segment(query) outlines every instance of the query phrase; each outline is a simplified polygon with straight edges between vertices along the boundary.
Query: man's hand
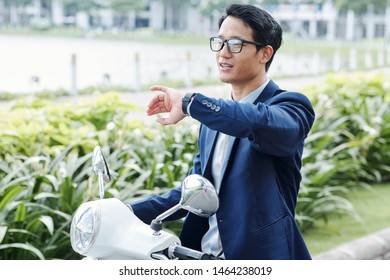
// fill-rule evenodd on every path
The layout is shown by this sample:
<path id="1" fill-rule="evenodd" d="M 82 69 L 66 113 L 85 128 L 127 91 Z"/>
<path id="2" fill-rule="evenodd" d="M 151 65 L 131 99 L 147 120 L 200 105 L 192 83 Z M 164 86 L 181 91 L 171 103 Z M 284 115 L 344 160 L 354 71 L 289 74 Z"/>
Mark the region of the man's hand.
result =
<path id="1" fill-rule="evenodd" d="M 150 88 L 153 91 L 160 91 L 160 93 L 153 98 L 150 102 L 146 111 L 149 116 L 158 114 L 163 113 L 169 113 L 167 118 L 158 118 L 157 121 L 159 123 L 165 125 L 175 124 L 182 120 L 185 116 L 182 110 L 182 99 L 184 96 L 184 94 L 174 89 L 163 86 L 157 86 L 157 85 Z"/>

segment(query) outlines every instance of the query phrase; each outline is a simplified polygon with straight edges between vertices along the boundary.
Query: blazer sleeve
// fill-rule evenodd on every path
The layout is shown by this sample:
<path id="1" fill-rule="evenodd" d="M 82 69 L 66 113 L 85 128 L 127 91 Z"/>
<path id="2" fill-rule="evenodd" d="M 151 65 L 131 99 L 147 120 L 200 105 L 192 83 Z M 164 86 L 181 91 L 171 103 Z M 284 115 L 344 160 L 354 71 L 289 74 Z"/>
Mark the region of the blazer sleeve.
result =
<path id="1" fill-rule="evenodd" d="M 133 210 L 135 215 L 146 224 L 150 224 L 153 219 L 167 210 L 179 203 L 181 196 L 181 187 L 177 187 L 172 189 L 163 195 L 153 195 L 144 199 L 138 201 L 130 205 Z M 179 211 L 170 216 L 165 220 L 169 221 L 176 220 L 182 218 L 187 214 L 187 210 L 179 210 Z"/>
<path id="2" fill-rule="evenodd" d="M 315 119 L 314 111 L 310 102 L 307 97 L 302 94 L 294 92 L 283 92 L 271 98 L 264 102 L 258 102 L 257 104 L 247 103 L 241 103 L 229 100 L 218 99 L 207 97 L 202 94 L 197 94 L 191 104 L 191 117 L 197 120 L 211 129 L 239 138 L 246 138 L 252 143 L 253 147 L 261 152 L 277 156 L 288 156 L 292 154 L 307 136 Z"/>

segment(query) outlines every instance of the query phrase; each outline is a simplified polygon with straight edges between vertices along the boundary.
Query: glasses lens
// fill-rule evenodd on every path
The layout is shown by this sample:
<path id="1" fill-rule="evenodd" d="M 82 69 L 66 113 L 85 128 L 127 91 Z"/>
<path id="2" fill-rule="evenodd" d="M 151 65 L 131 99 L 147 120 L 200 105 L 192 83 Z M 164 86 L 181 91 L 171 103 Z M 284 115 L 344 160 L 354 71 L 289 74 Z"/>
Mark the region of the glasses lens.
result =
<path id="1" fill-rule="evenodd" d="M 223 46 L 223 40 L 219 38 L 215 37 L 214 37 L 210 39 L 210 47 L 212 51 L 216 51 L 217 52 L 221 50 Z"/>
<path id="2" fill-rule="evenodd" d="M 230 52 L 235 53 L 239 53 L 241 51 L 242 47 L 242 42 L 240 40 L 236 39 L 229 39 L 227 45 L 228 43 L 228 48 Z"/>

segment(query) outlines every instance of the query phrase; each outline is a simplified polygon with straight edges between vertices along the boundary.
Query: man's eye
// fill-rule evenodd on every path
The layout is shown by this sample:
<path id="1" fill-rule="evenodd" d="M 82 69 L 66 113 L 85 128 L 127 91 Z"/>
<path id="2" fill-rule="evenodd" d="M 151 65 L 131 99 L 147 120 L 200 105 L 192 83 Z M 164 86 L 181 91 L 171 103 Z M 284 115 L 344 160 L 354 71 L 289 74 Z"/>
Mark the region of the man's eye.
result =
<path id="1" fill-rule="evenodd" d="M 240 45 L 241 43 L 241 41 L 236 40 L 233 40 L 229 41 L 229 44 L 232 45 Z"/>

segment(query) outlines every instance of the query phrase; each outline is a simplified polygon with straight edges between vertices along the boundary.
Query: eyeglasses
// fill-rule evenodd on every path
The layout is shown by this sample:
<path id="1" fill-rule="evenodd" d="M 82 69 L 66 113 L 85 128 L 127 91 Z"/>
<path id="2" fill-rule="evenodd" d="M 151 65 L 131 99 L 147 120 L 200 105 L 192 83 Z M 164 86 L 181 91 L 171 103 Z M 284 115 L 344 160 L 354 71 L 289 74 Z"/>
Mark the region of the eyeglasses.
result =
<path id="1" fill-rule="evenodd" d="M 210 40 L 210 47 L 212 51 L 217 52 L 221 51 L 225 44 L 226 42 L 228 51 L 232 53 L 240 53 L 242 50 L 243 44 L 251 44 L 255 45 L 259 47 L 265 46 L 261 44 L 256 42 L 235 38 L 230 39 L 226 39 L 224 40 L 218 37 L 211 37 Z"/>

